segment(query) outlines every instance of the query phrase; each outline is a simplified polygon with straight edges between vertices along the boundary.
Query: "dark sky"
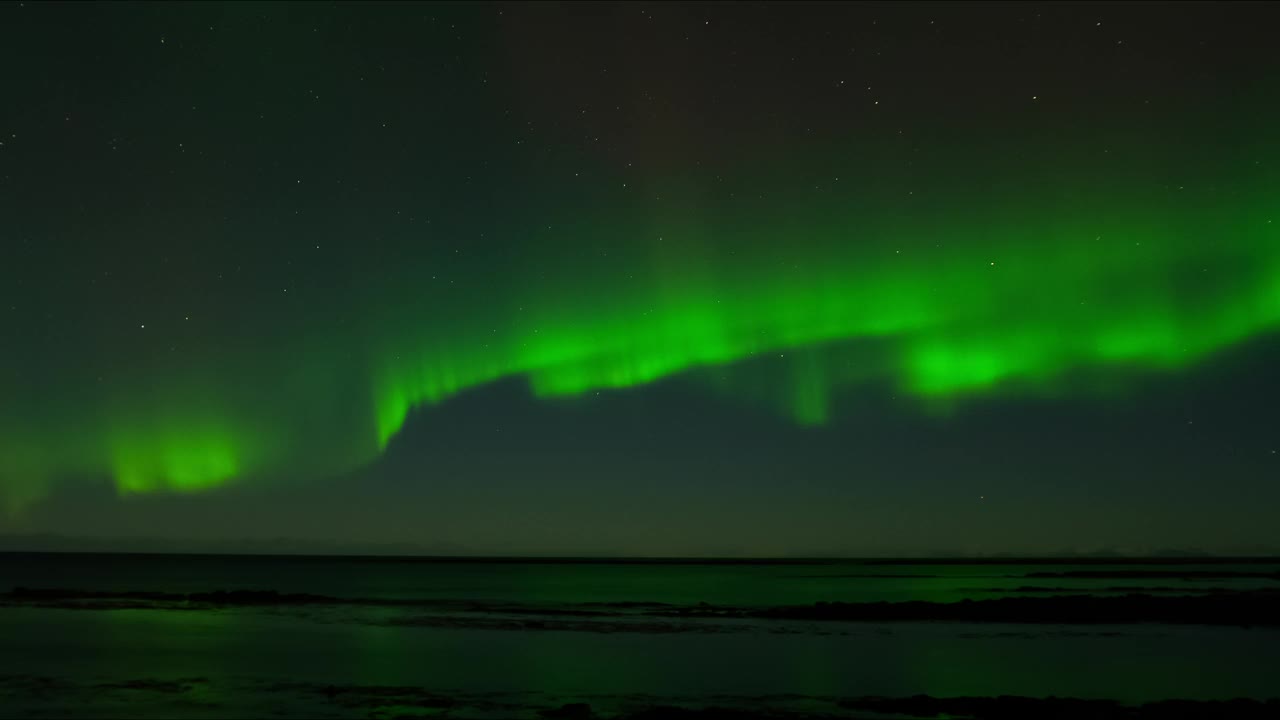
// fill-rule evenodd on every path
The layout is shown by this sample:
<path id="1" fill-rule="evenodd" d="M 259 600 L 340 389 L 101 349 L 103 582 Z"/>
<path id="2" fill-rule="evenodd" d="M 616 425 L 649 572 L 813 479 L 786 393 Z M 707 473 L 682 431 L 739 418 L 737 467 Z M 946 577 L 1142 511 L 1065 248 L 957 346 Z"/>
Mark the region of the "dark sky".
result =
<path id="1" fill-rule="evenodd" d="M 1195 550 L 1224 553 L 1280 552 L 1280 421 L 1280 222 L 1280 56 L 1274 50 L 1275 5 L 1260 3 L 951 3 L 835 4 L 0 3 L 0 532 L 7 547 L 378 549 L 448 553 L 682 555 L 868 555 Z"/>

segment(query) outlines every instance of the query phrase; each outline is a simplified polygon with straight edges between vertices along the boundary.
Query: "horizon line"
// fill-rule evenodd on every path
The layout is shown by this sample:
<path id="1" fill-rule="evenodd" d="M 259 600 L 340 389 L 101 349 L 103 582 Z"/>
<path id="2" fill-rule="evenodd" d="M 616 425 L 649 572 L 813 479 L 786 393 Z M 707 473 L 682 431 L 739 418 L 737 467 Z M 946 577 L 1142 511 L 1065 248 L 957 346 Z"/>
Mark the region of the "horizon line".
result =
<path id="1" fill-rule="evenodd" d="M 104 556 L 346 560 L 437 563 L 535 563 L 698 564 L 806 564 L 843 563 L 910 564 L 1089 563 L 1184 563 L 1190 561 L 1255 563 L 1280 562 L 1280 554 L 1243 555 L 1190 552 L 1183 554 L 1168 552 L 1153 554 L 1050 554 L 940 555 L 936 556 L 920 555 L 897 556 L 891 555 L 842 556 L 832 555 L 758 556 L 690 555 L 643 555 L 479 554 L 441 554 L 309 552 L 230 552 L 187 550 L 176 551 L 92 550 L 0 550 L 0 556 L 35 555 L 93 555 Z"/>

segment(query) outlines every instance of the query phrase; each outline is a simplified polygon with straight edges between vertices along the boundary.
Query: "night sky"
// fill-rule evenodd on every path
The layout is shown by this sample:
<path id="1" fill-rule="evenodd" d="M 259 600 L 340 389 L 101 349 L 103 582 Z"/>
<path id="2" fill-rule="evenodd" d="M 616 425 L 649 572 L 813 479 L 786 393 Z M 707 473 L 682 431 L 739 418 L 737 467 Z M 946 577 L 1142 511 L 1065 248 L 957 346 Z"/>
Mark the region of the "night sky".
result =
<path id="1" fill-rule="evenodd" d="M 1280 205 L 1280 67 L 1275 4 L 961 4 L 49 4 L 0 4 L 0 534 L 28 550 L 79 537 L 92 546 L 159 550 L 238 547 L 384 548 L 437 553 L 684 555 L 870 555 L 1189 551 L 1280 552 Z"/>

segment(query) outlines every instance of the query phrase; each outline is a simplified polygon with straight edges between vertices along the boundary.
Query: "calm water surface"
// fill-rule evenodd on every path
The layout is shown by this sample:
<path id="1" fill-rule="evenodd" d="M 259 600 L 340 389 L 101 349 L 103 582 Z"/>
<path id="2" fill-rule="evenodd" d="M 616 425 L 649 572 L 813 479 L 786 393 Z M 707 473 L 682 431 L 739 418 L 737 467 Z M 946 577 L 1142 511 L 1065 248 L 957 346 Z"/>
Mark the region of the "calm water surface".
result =
<path id="1" fill-rule="evenodd" d="M 421 609 L 370 606 L 242 607 L 212 609 L 73 609 L 0 606 L 0 709 L 0 713 L 107 714 L 128 706 L 131 713 L 201 717 L 269 708 L 285 714 L 370 715 L 367 707 L 338 706 L 313 690 L 326 685 L 413 686 L 441 693 L 546 697 L 551 703 L 568 698 L 646 695 L 662 697 L 914 695 L 1052 695 L 1125 700 L 1263 698 L 1278 696 L 1275 668 L 1280 667 L 1280 630 L 1187 625 L 1059 626 L 938 623 L 815 623 L 791 621 L 700 622 L 699 629 L 596 626 L 451 624 L 447 621 L 413 624 Z M 1118 587 L 1161 587 L 1163 592 L 1279 586 L 1276 564 L 1135 565 L 787 564 L 426 563 L 344 559 L 47 555 L 0 555 L 0 587 L 59 587 L 106 591 L 196 592 L 223 589 L 266 589 L 360 598 L 478 602 L 554 608 L 584 603 L 657 602 L 761 606 L 821 601 L 949 601 L 998 597 L 1015 588 L 1034 585 L 1106 594 Z M 1251 577 L 1027 577 L 1034 574 L 1100 570 L 1256 575 Z"/>

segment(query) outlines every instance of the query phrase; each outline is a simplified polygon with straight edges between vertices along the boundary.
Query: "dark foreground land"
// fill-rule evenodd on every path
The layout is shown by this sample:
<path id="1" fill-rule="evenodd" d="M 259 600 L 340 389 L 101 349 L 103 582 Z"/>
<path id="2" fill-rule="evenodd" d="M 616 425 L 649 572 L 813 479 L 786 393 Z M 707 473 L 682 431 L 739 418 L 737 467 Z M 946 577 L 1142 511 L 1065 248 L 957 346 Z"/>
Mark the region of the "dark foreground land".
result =
<path id="1" fill-rule="evenodd" d="M 758 608 L 700 604 L 684 606 L 658 602 L 582 603 L 549 607 L 523 604 L 360 598 L 244 590 L 187 593 L 145 592 L 106 592 L 64 589 L 17 588 L 0 595 L 0 605 L 24 605 L 86 610 L 136 608 L 172 610 L 200 610 L 222 607 L 291 606 L 365 606 L 449 610 L 460 624 L 465 618 L 495 615 L 574 619 L 576 625 L 588 625 L 594 620 L 629 618 L 673 619 L 846 621 L 851 622 L 910 622 L 929 621 L 1050 624 L 1140 624 L 1145 623 L 1223 625 L 1240 627 L 1280 625 L 1280 590 L 1221 591 L 1182 595 L 1172 595 L 1137 592 L 1118 596 L 1056 595 L 1045 597 L 1009 597 L 951 602 L 908 601 L 902 602 L 831 602 Z M 546 625 L 549 620 L 540 619 L 529 624 L 529 630 Z M 421 616 L 421 624 L 429 624 L 435 616 Z M 406 618 L 403 624 L 413 624 L 416 618 Z"/>
<path id="2" fill-rule="evenodd" d="M 83 685 L 34 676 L 0 677 L 0 704 L 7 716 L 82 717 L 126 717 L 145 706 L 170 717 L 359 717 L 380 720 L 438 717 L 466 719 L 525 718 L 532 720 L 727 720 L 731 719 L 842 720 L 897 720 L 946 717 L 979 720 L 1163 720 L 1218 719 L 1249 720 L 1280 717 L 1280 700 L 1189 701 L 1177 699 L 1130 706 L 1109 700 L 1015 697 L 862 697 L 844 698 L 799 696 L 723 697 L 695 701 L 651 696 L 590 696 L 564 702 L 534 694 L 445 694 L 416 687 L 306 684 L 266 684 L 253 688 L 234 688 L 242 702 L 229 707 L 218 700 L 227 690 L 204 678 L 129 681 Z"/>

